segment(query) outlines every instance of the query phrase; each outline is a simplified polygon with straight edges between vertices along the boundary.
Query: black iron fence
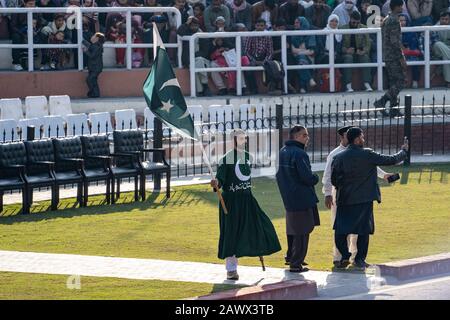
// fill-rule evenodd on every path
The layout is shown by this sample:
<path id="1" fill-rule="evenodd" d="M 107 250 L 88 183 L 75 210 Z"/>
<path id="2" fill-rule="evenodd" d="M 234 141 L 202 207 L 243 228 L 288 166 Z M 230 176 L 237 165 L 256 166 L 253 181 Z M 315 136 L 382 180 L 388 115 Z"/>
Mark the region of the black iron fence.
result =
<path id="1" fill-rule="evenodd" d="M 201 142 L 214 169 L 222 156 L 233 147 L 228 133 L 233 129 L 240 128 L 248 133 L 248 150 L 254 157 L 252 167 L 257 168 L 273 167 L 276 163 L 276 157 L 280 146 L 287 138 L 289 129 L 298 124 L 306 126 L 309 130 L 310 140 L 307 150 L 313 163 L 325 162 L 327 156 L 339 143 L 337 131 L 341 126 L 352 125 L 359 126 L 364 130 L 366 146 L 382 153 L 392 153 L 398 151 L 403 143 L 403 137 L 408 136 L 410 143 L 410 154 L 415 155 L 450 155 L 450 107 L 446 105 L 446 98 L 439 102 L 433 98 L 431 104 L 426 104 L 424 98 L 420 105 L 413 105 L 408 97 L 399 107 L 400 115 L 395 117 L 384 117 L 381 109 L 374 109 L 369 101 L 356 101 L 331 104 L 311 104 L 292 106 L 268 106 L 257 112 L 248 109 L 244 112 L 229 110 L 218 111 L 193 116 L 194 123 L 201 134 L 200 142 L 185 138 L 169 128 L 163 126 L 156 120 L 153 124 L 146 120 L 137 121 L 137 128 L 142 131 L 146 147 L 165 147 L 167 158 L 172 167 L 173 176 L 179 177 L 202 175 L 209 173 L 200 148 Z M 117 123 L 105 121 L 104 126 L 100 123 L 81 125 L 80 135 L 97 134 L 111 134 L 112 130 L 122 130 L 133 129 L 133 121 Z M 61 126 L 47 126 L 45 130 L 41 127 L 36 129 L 36 138 L 40 139 L 48 137 L 64 137 L 69 136 L 67 125 Z M 12 129 L 10 140 L 6 131 L 0 132 L 0 142 L 23 140 L 22 132 Z M 76 126 L 72 125 L 72 132 L 78 132 Z"/>

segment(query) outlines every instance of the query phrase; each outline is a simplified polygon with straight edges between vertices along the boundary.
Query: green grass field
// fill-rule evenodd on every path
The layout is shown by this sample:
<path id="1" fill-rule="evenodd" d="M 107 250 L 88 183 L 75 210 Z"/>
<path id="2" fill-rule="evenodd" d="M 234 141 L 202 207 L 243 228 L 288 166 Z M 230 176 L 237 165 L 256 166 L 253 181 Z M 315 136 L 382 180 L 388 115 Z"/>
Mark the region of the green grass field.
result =
<path id="1" fill-rule="evenodd" d="M 152 196 L 144 203 L 134 203 L 130 194 L 123 196 L 123 203 L 112 206 L 99 205 L 104 197 L 91 197 L 91 206 L 81 209 L 73 208 L 74 199 L 63 200 L 57 212 L 45 211 L 50 202 L 37 203 L 30 215 L 17 215 L 20 206 L 14 205 L 6 206 L 0 221 L 0 249 L 26 251 L 160 259 L 223 263 L 217 258 L 218 226 L 217 198 L 207 185 L 174 188 L 171 199 L 166 200 L 163 195 Z M 383 203 L 374 205 L 376 231 L 371 240 L 368 262 L 377 263 L 428 255 L 450 251 L 450 190 L 449 179 L 450 165 L 420 165 L 406 169 L 402 167 L 390 168 L 393 172 L 400 171 L 403 179 L 391 186 L 381 182 Z M 284 211 L 276 183 L 272 178 L 254 179 L 254 194 L 261 206 L 273 221 L 284 250 L 266 258 L 266 266 L 284 267 L 285 233 Z M 311 268 L 318 270 L 331 270 L 332 234 L 329 213 L 324 207 L 320 183 L 316 188 L 320 199 L 321 226 L 315 229 L 311 237 L 307 260 Z M 144 296 L 139 294 L 151 281 L 133 282 L 117 291 L 111 290 L 110 296 L 96 291 L 104 281 L 114 287 L 116 283 L 125 283 L 129 280 L 89 279 L 93 284 L 90 296 L 101 298 L 121 298 L 137 286 L 135 297 L 140 298 L 174 298 L 191 296 L 194 289 L 203 294 L 210 292 L 210 285 L 166 283 L 167 287 L 182 286 L 184 295 L 162 295 L 157 289 Z M 6 292 L 14 292 L 9 298 L 26 297 L 17 290 L 12 290 L 22 282 L 41 284 L 58 277 L 32 275 L 27 282 L 28 275 L 20 275 L 15 283 L 9 274 L 0 273 L 0 292 L 4 292 L 4 286 L 8 285 Z M 239 264 L 259 266 L 258 258 L 243 258 Z M 60 297 L 68 298 L 69 293 Z M 153 283 L 157 287 L 162 284 Z M 5 276 L 10 280 L 5 282 Z"/>

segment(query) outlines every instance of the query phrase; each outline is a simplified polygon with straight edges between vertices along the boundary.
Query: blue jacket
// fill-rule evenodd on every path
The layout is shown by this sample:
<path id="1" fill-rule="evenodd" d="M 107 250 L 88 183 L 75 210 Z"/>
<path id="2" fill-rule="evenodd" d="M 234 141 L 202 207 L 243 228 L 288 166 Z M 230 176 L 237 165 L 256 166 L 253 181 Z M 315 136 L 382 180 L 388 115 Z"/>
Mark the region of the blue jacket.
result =
<path id="1" fill-rule="evenodd" d="M 318 175 L 312 172 L 309 157 L 304 149 L 304 145 L 294 140 L 288 140 L 280 151 L 279 158 L 279 167 L 276 176 L 278 185 L 284 204 L 286 211 L 302 211 L 315 206 L 319 202 L 314 187 L 319 181 Z"/>

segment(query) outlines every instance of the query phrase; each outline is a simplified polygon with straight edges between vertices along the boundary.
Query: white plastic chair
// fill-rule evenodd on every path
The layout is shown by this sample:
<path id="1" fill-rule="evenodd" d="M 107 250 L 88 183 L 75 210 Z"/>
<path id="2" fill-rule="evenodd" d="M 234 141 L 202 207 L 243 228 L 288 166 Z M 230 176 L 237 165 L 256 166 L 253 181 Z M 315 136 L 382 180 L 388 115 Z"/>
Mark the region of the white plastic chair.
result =
<path id="1" fill-rule="evenodd" d="M 20 140 L 19 139 L 17 132 L 17 121 L 13 119 L 3 119 L 5 120 L 0 120 L 0 142 L 8 142 L 16 140 Z"/>
<path id="2" fill-rule="evenodd" d="M 65 133 L 64 129 L 65 123 L 64 118 L 61 116 L 47 116 L 43 117 L 43 119 L 44 123 L 43 128 L 43 137 L 49 138 L 54 137 L 64 137 Z"/>
<path id="3" fill-rule="evenodd" d="M 27 139 L 28 131 L 28 126 L 34 126 L 35 128 L 35 139 L 39 139 L 40 137 L 40 130 L 42 125 L 43 127 L 44 123 L 44 118 L 34 118 L 30 119 L 23 119 L 19 120 L 17 127 L 21 130 L 21 136 L 22 140 L 26 140 Z"/>
<path id="4" fill-rule="evenodd" d="M 114 130 L 111 124 L 111 116 L 109 112 L 99 112 L 97 113 L 90 113 L 89 116 L 89 120 L 91 124 L 91 134 L 101 134 L 110 133 Z"/>
<path id="5" fill-rule="evenodd" d="M 11 119 L 19 121 L 17 120 L 23 119 L 23 112 L 22 103 L 20 99 L 21 98 L 17 98 L 7 99 L 6 98 L 0 100 L 0 111 L 1 119 Z"/>
<path id="6" fill-rule="evenodd" d="M 116 122 L 115 129 L 117 130 L 121 130 L 136 129 L 137 127 L 136 118 L 136 114 L 134 109 L 124 109 L 122 110 L 116 110 L 115 113 L 115 124 Z"/>
<path id="7" fill-rule="evenodd" d="M 49 96 L 49 111 L 50 115 L 58 115 L 63 117 L 66 119 L 67 115 L 72 114 L 73 114 L 72 110 L 70 97 L 67 95 L 58 95 L 56 96 Z"/>
<path id="8" fill-rule="evenodd" d="M 39 118 L 44 117 L 49 115 L 47 100 L 48 99 L 44 96 L 27 96 L 25 99 L 25 112 L 26 118 L 30 119 L 33 118 Z"/>
<path id="9" fill-rule="evenodd" d="M 87 115 L 83 113 L 84 114 L 69 114 L 66 116 L 67 126 L 67 135 L 70 136 L 77 136 L 88 135 L 89 133 L 88 117 Z"/>

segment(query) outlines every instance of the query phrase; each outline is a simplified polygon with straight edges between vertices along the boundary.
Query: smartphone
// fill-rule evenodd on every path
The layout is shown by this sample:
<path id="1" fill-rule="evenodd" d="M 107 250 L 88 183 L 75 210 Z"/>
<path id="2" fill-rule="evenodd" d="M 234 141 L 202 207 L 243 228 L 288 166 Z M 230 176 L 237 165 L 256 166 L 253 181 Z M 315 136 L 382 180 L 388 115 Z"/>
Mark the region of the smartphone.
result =
<path id="1" fill-rule="evenodd" d="M 387 179 L 389 183 L 393 183 L 393 182 L 398 180 L 400 179 L 400 175 L 397 173 L 391 176 Z"/>

